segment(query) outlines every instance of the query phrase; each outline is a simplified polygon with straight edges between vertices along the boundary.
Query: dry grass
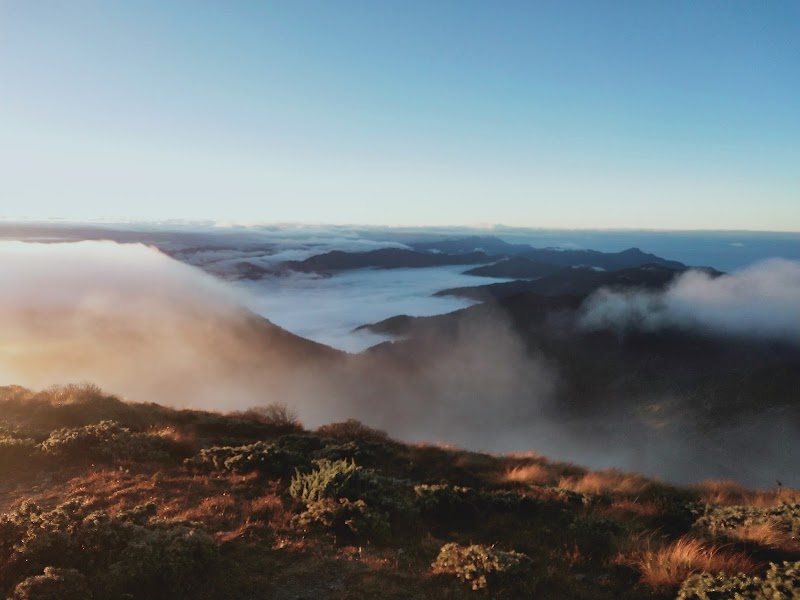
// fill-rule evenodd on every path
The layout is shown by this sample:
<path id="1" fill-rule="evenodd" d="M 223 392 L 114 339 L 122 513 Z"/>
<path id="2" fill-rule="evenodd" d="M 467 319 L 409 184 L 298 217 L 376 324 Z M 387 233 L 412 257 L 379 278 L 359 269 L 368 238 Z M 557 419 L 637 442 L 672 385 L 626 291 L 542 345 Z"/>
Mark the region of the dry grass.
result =
<path id="1" fill-rule="evenodd" d="M 548 485 L 556 483 L 556 476 L 551 469 L 542 464 L 534 463 L 517 466 L 510 469 L 505 472 L 502 478 L 502 482 L 508 482 L 529 484 L 536 485 Z"/>
<path id="2" fill-rule="evenodd" d="M 653 588 L 660 589 L 677 587 L 691 574 L 705 572 L 714 574 L 723 573 L 733 575 L 741 573 L 753 574 L 758 566 L 745 554 L 738 552 L 732 552 L 723 547 L 712 545 L 691 537 L 685 536 L 668 544 L 654 546 L 652 538 L 647 539 L 643 549 L 634 552 L 631 560 L 620 559 L 620 562 L 630 562 L 640 570 L 642 582 Z"/>
<path id="3" fill-rule="evenodd" d="M 800 490 L 796 489 L 779 487 L 772 490 L 759 490 L 749 489 L 733 481 L 727 480 L 707 480 L 692 486 L 699 494 L 702 501 L 707 503 L 727 506 L 750 505 L 748 506 L 770 507 L 786 503 L 795 503 L 800 502 Z"/>
<path id="4" fill-rule="evenodd" d="M 756 544 L 760 546 L 790 552 L 800 552 L 800 539 L 798 539 L 778 523 L 768 522 L 767 523 L 748 525 L 726 531 L 725 535 L 729 538 L 742 542 Z"/>
<path id="5" fill-rule="evenodd" d="M 660 516 L 663 512 L 663 508 L 658 502 L 651 502 L 626 498 L 616 498 L 607 506 L 601 506 L 594 509 L 598 515 L 625 521 L 647 522 Z"/>
<path id="6" fill-rule="evenodd" d="M 558 487 L 568 489 L 580 493 L 600 494 L 605 493 L 632 496 L 642 494 L 653 487 L 653 483 L 641 476 L 624 472 L 614 469 L 588 472 L 578 477 L 564 477 L 559 480 Z"/>

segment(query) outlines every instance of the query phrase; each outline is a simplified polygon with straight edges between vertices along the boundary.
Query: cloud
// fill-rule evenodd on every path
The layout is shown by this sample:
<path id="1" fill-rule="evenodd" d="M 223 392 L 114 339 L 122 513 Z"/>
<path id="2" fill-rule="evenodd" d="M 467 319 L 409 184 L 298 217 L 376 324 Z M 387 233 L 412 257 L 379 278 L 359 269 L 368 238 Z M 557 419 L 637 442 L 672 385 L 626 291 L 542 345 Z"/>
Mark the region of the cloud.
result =
<path id="1" fill-rule="evenodd" d="M 637 329 L 651 331 L 670 327 L 693 328 L 725 334 L 781 339 L 800 343 L 800 262 L 772 258 L 731 274 L 713 277 L 703 271 L 690 270 L 680 276 L 663 292 L 626 292 L 604 289 L 593 294 L 584 304 L 580 324 L 588 329 L 607 328 L 621 330 Z"/>
<path id="2" fill-rule="evenodd" d="M 424 269 L 366 269 L 350 271 L 323 278 L 307 274 L 298 274 L 249 282 L 238 282 L 234 286 L 247 292 L 247 305 L 251 310 L 268 318 L 280 326 L 305 337 L 346 351 L 357 352 L 387 339 L 364 331 L 354 333 L 353 329 L 361 325 L 372 323 L 400 314 L 423 316 L 446 313 L 474 304 L 471 300 L 453 297 L 434 297 L 433 293 L 444 288 L 475 284 L 475 277 L 462 274 L 464 266 L 446 266 Z"/>
<path id="3" fill-rule="evenodd" d="M 35 387 L 86 380 L 137 400 L 154 400 L 165 404 L 209 407 L 263 402 L 266 385 L 276 381 L 285 364 L 275 348 L 266 348 L 247 325 L 247 316 L 241 307 L 243 294 L 197 269 L 172 260 L 155 249 L 144 245 L 93 242 L 46 244 L 0 242 L 0 382 Z"/>

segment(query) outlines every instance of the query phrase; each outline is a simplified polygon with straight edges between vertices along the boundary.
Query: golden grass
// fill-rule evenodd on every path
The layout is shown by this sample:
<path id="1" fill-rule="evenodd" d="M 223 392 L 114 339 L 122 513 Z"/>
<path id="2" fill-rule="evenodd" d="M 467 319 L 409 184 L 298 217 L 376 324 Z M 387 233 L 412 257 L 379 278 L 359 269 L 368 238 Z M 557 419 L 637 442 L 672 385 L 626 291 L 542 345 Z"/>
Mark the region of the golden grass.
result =
<path id="1" fill-rule="evenodd" d="M 752 574 L 757 570 L 757 565 L 746 555 L 740 552 L 732 552 L 723 547 L 713 545 L 691 537 L 685 536 L 670 543 L 654 547 L 652 538 L 648 539 L 643 549 L 634 552 L 630 562 L 641 572 L 641 581 L 651 587 L 658 589 L 678 587 L 689 575 L 704 572 L 715 574 L 722 573 L 733 575 L 741 573 Z"/>
<path id="2" fill-rule="evenodd" d="M 507 470 L 502 477 L 501 480 L 505 482 L 522 483 L 536 485 L 542 485 L 555 484 L 558 476 L 554 474 L 552 469 L 542 464 L 534 463 L 517 466 Z"/>
<path id="3" fill-rule="evenodd" d="M 728 480 L 707 480 L 697 484 L 692 488 L 698 492 L 702 501 L 707 503 L 727 506 L 750 505 L 748 506 L 770 507 L 786 503 L 795 503 L 800 502 L 800 490 L 791 488 L 778 487 L 772 490 L 756 490 L 747 488 L 736 482 Z"/>
<path id="4" fill-rule="evenodd" d="M 729 538 L 745 543 L 750 543 L 765 547 L 791 552 L 800 552 L 800 539 L 794 536 L 778 523 L 770 522 L 766 523 L 747 525 L 734 529 L 726 530 L 725 535 Z"/>
<path id="5" fill-rule="evenodd" d="M 564 477 L 559 480 L 558 487 L 564 488 L 580 493 L 600 494 L 606 493 L 631 496 L 640 494 L 652 488 L 654 483 L 639 475 L 627 473 L 613 469 L 598 471 L 592 471 L 577 477 Z"/>

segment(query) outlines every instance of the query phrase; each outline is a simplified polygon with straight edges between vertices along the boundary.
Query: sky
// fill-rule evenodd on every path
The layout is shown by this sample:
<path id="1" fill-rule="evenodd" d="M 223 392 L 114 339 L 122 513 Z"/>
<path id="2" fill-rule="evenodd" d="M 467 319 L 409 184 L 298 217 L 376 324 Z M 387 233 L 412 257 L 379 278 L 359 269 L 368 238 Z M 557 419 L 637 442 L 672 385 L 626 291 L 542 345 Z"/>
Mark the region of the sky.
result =
<path id="1" fill-rule="evenodd" d="M 221 2 L 190 0 L 120 2 L 0 0 L 0 219 L 222 220 L 226 221 L 376 224 L 400 226 L 447 225 L 577 228 L 720 229 L 800 231 L 800 6 L 791 0 L 617 1 L 490 2 L 469 0 Z"/>

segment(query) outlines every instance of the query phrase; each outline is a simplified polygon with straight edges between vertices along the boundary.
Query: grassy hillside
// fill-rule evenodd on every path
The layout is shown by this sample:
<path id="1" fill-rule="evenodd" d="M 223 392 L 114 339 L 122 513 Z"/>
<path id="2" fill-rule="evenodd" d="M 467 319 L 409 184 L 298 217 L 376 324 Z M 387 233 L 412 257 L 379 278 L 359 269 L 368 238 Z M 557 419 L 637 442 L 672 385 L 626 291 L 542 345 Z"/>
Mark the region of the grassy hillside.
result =
<path id="1" fill-rule="evenodd" d="M 234 414 L 169 409 L 158 405 L 126 403 L 91 386 L 64 386 L 37 393 L 17 386 L 0 389 L 0 597 L 35 600 L 230 598 L 269 599 L 464 598 L 610 599 L 665 598 L 798 598 L 800 588 L 800 492 L 781 488 L 758 492 L 720 481 L 683 489 L 620 471 L 594 471 L 532 455 L 493 456 L 434 445 L 406 445 L 352 420 L 306 431 L 285 407 L 275 406 Z"/>

